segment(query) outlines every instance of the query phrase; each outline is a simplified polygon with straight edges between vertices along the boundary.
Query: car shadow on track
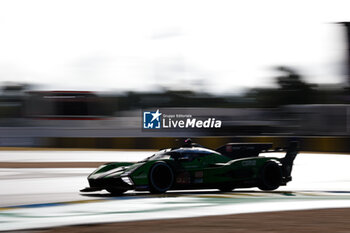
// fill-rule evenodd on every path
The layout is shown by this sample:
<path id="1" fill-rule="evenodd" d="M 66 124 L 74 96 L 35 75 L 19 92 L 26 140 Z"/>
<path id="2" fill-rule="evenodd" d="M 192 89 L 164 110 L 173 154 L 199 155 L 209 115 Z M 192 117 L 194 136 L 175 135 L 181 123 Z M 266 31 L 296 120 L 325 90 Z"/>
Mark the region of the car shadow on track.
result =
<path id="1" fill-rule="evenodd" d="M 229 192 L 224 192 L 216 190 L 190 190 L 188 191 L 170 191 L 166 193 L 162 194 L 152 194 L 146 191 L 142 192 L 137 192 L 133 191 L 125 193 L 119 196 L 104 192 L 96 193 L 80 193 L 82 196 L 99 198 L 114 199 L 152 198 L 156 198 L 163 197 L 161 198 L 182 197 L 196 197 L 201 196 L 203 197 L 208 196 L 213 197 L 217 196 L 217 197 L 230 195 L 235 196 L 267 196 L 271 195 L 292 196 L 305 195 L 305 193 L 315 194 L 319 193 L 340 194 L 349 194 L 350 196 L 350 191 L 324 190 L 309 190 L 287 191 L 271 191 L 249 190 L 236 190 Z"/>
<path id="2" fill-rule="evenodd" d="M 101 193 L 80 193 L 80 195 L 88 197 L 109 198 L 141 198 L 164 197 L 173 197 L 186 196 L 190 197 L 192 196 L 211 195 L 215 196 L 226 195 L 257 195 L 266 194 L 264 195 L 273 194 L 277 194 L 290 196 L 294 196 L 298 192 L 288 191 L 256 191 L 252 190 L 244 191 L 238 191 L 224 192 L 216 190 L 192 190 L 188 191 L 172 191 L 162 194 L 152 194 L 148 192 L 133 192 L 135 191 L 125 193 L 119 196 L 117 195 L 113 195 L 109 193 L 99 192 Z"/>
<path id="3" fill-rule="evenodd" d="M 99 193 L 81 193 L 79 194 L 83 196 L 94 197 L 104 197 L 108 198 L 113 197 L 118 197 L 122 198 L 129 197 L 143 197 L 147 198 L 156 197 L 173 197 L 187 195 L 191 196 L 192 195 L 212 194 L 218 194 L 223 193 L 225 192 L 215 191 L 180 191 L 172 192 L 172 191 L 162 194 L 152 194 L 146 191 L 144 192 L 136 192 L 132 191 L 134 192 L 129 192 L 125 193 L 122 195 L 115 195 L 108 193 L 101 192 Z"/>

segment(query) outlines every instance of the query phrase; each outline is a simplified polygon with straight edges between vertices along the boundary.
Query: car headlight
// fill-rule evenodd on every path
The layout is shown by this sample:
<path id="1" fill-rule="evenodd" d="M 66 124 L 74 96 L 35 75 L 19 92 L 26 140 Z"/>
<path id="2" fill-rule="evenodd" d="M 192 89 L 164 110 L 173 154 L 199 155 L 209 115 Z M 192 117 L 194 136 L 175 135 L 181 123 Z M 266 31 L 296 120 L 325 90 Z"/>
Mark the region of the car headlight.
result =
<path id="1" fill-rule="evenodd" d="M 124 176 L 125 177 L 121 177 L 122 181 L 126 183 L 131 186 L 134 184 L 130 177 Z"/>

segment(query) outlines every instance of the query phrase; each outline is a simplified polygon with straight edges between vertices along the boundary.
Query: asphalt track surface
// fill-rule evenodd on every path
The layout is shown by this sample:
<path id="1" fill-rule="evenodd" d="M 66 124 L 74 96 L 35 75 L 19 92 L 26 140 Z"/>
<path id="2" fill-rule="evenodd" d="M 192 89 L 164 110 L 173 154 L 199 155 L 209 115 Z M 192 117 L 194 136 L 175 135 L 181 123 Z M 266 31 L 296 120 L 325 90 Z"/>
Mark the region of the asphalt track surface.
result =
<path id="1" fill-rule="evenodd" d="M 178 218 L 230 214 L 291 210 L 350 207 L 350 172 L 347 167 L 350 162 L 350 155 L 320 154 L 310 154 L 302 153 L 296 158 L 293 173 L 293 181 L 273 192 L 262 192 L 257 189 L 239 189 L 232 192 L 223 193 L 215 190 L 183 191 L 176 191 L 161 195 L 151 195 L 146 192 L 128 192 L 122 197 L 111 196 L 106 192 L 100 192 L 89 194 L 79 193 L 79 189 L 84 188 L 87 184 L 86 176 L 95 168 L 0 168 L 0 230 L 15 230 L 79 224 L 142 220 Z M 128 151 L 0 151 L 0 163 L 5 162 L 47 162 L 51 163 L 64 162 L 78 163 L 84 162 L 135 161 L 151 155 L 151 151 L 140 151 L 136 152 Z"/>

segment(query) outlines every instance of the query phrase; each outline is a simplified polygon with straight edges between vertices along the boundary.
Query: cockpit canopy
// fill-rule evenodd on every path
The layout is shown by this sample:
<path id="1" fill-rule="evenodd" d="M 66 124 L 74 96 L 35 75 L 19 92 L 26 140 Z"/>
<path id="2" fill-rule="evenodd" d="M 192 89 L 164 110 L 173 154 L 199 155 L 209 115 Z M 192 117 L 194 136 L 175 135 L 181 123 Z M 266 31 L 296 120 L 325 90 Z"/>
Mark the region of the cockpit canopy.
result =
<path id="1" fill-rule="evenodd" d="M 207 149 L 208 148 L 196 147 L 189 148 L 185 147 L 185 148 L 180 147 L 182 148 L 170 149 L 165 149 L 158 152 L 146 159 L 146 161 L 159 160 L 163 159 L 184 160 L 191 160 L 194 158 L 201 157 L 212 154 L 218 155 L 220 156 L 221 154 L 213 150 Z"/>

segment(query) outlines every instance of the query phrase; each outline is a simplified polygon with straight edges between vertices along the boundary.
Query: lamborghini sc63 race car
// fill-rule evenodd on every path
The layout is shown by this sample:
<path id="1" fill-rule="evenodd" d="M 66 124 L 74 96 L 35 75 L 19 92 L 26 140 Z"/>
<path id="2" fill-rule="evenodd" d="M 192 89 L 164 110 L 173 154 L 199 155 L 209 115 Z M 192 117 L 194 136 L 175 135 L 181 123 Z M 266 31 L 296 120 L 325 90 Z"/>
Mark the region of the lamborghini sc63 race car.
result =
<path id="1" fill-rule="evenodd" d="M 222 191 L 230 191 L 236 188 L 244 188 L 257 187 L 262 190 L 274 190 L 290 181 L 293 162 L 298 152 L 298 144 L 295 142 L 291 142 L 288 148 L 271 150 L 273 144 L 269 143 L 229 143 L 215 150 L 205 148 L 188 140 L 183 146 L 175 148 L 161 150 L 145 160 L 137 162 L 121 162 L 109 163 L 101 166 L 88 176 L 88 181 L 90 186 L 80 191 L 85 192 L 105 190 L 115 195 L 120 195 L 128 190 L 147 190 L 153 193 L 163 193 L 169 190 L 212 189 L 218 189 Z M 286 155 L 282 158 L 258 156 L 260 153 L 269 152 L 280 152 L 285 151 Z"/>

